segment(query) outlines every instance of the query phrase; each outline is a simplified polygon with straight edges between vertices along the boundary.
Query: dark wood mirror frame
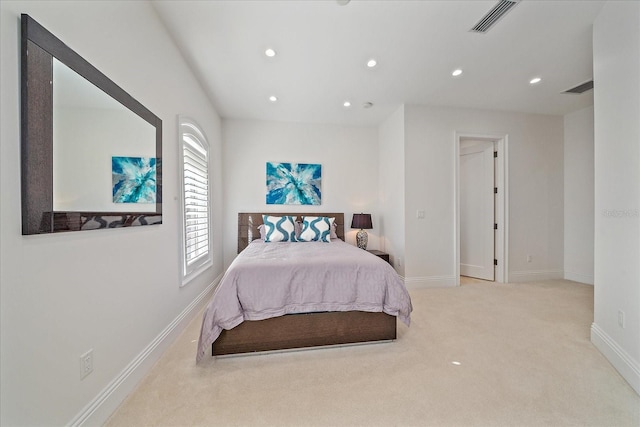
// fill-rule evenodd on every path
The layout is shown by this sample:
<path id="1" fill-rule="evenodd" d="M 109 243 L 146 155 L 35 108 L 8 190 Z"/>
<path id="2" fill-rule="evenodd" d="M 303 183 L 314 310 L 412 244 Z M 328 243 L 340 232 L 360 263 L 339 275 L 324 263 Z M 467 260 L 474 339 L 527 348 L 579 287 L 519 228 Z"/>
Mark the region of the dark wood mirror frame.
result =
<path id="1" fill-rule="evenodd" d="M 157 224 L 162 223 L 162 121 L 102 73 L 28 15 L 22 13 L 21 19 L 21 175 L 22 215 L 22 234 L 26 235 L 69 231 Z M 156 199 L 155 212 L 94 212 L 80 211 L 74 212 L 54 211 L 53 206 L 53 58 L 57 59 L 147 122 L 155 128 L 156 182 Z"/>

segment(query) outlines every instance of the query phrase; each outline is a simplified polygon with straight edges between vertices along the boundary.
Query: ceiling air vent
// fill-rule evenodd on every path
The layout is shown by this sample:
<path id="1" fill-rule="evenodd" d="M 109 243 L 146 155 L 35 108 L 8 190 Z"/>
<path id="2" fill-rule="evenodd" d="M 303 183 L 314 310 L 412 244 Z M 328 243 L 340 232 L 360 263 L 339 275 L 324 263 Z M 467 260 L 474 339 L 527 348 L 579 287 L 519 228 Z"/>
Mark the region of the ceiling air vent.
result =
<path id="1" fill-rule="evenodd" d="M 469 31 L 480 33 L 485 33 L 519 2 L 521 0 L 500 0 L 473 28 Z"/>
<path id="2" fill-rule="evenodd" d="M 589 90 L 593 89 L 594 85 L 593 79 L 589 81 L 581 84 L 573 88 L 567 90 L 561 93 L 574 94 L 581 94 Z"/>

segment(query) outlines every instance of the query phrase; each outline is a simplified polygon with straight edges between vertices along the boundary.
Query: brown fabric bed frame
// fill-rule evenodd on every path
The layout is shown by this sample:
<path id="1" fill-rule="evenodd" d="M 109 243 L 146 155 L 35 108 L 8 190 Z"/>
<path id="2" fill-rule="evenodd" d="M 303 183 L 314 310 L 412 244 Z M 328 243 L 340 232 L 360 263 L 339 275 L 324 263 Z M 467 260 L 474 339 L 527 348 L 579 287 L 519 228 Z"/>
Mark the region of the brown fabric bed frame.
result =
<path id="1" fill-rule="evenodd" d="M 257 321 L 246 321 L 231 330 L 224 330 L 219 337 L 212 345 L 212 352 L 214 356 L 325 346 L 392 340 L 396 340 L 396 318 L 385 313 L 373 313 L 357 311 L 347 312 L 328 312 L 301 314 L 293 314 Z M 336 233 L 340 239 L 344 241 L 344 213 L 263 213 L 238 213 L 238 253 L 242 251 L 251 241 L 260 238 L 258 227 L 263 223 L 262 214 L 278 216 L 289 215 L 296 216 L 299 220 L 303 216 L 320 216 L 335 217 Z"/>

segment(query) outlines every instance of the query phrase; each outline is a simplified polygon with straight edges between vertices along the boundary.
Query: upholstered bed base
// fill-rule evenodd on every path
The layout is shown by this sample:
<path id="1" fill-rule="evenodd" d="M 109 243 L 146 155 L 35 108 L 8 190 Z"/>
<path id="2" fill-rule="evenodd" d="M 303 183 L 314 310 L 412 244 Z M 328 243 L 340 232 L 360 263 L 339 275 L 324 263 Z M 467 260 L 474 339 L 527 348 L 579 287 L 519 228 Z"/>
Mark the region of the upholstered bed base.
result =
<path id="1" fill-rule="evenodd" d="M 225 330 L 213 344 L 212 352 L 214 356 L 257 352 L 315 347 L 392 340 L 396 339 L 396 318 L 385 313 L 372 313 L 356 311 L 347 312 L 330 312 L 287 315 L 258 321 L 246 321 L 231 330 Z"/>

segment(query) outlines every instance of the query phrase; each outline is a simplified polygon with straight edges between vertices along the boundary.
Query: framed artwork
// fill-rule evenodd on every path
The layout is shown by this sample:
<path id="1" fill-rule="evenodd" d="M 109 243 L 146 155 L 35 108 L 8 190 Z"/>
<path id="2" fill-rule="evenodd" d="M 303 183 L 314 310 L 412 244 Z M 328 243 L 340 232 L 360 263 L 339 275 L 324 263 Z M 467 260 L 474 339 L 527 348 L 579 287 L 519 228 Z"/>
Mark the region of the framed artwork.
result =
<path id="1" fill-rule="evenodd" d="M 295 205 L 321 205 L 321 190 L 322 168 L 320 164 L 288 163 L 283 163 L 267 162 L 266 167 L 266 204 L 272 204 Z"/>
<path id="2" fill-rule="evenodd" d="M 156 203 L 156 157 L 126 157 L 112 156 L 112 191 L 114 203 Z"/>

